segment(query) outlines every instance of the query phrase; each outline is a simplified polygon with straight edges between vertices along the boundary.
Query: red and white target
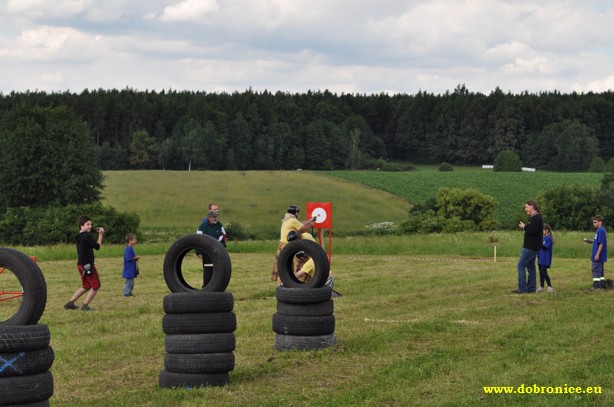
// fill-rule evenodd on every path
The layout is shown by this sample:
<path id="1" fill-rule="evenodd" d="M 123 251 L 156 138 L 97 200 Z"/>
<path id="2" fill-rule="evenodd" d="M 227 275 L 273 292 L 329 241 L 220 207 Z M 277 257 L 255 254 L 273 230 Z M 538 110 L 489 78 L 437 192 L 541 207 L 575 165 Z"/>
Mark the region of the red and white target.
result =
<path id="1" fill-rule="evenodd" d="M 315 227 L 320 229 L 325 228 L 332 229 L 332 202 L 307 202 L 306 207 L 306 212 L 310 218 L 315 217 Z"/>

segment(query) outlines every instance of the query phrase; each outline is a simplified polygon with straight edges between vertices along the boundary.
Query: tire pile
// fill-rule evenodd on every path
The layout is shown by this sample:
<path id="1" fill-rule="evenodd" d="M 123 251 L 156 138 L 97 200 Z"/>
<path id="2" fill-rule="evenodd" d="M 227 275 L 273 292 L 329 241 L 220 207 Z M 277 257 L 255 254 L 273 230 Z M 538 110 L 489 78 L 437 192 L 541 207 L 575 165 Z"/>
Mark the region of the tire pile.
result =
<path id="1" fill-rule="evenodd" d="M 54 392 L 53 379 L 50 369 L 54 360 L 54 353 L 50 343 L 50 332 L 47 325 L 38 323 L 45 309 L 47 296 L 46 284 L 42 272 L 36 263 L 28 256 L 16 250 L 0 248 L 0 271 L 5 272 L 10 271 L 17 279 L 22 288 L 21 303 L 14 314 L 6 320 L 0 322 L 0 406 L 22 405 L 27 406 L 49 406 L 49 400 Z"/>
<path id="2" fill-rule="evenodd" d="M 314 242 L 306 240 L 297 240 L 289 243 L 283 248 L 278 257 L 278 272 L 283 284 L 276 289 L 277 311 L 273 316 L 272 323 L 272 328 L 275 333 L 274 349 L 279 351 L 298 350 L 311 350 L 327 348 L 336 345 L 334 306 L 332 298 L 332 288 L 324 285 L 329 276 L 330 266 L 327 256 L 321 246 Z M 299 251 L 307 254 L 315 261 L 315 275 L 306 283 L 299 281 L 294 274 L 294 258 Z"/>
<path id="3" fill-rule="evenodd" d="M 327 348 L 336 345 L 334 306 L 332 298 L 332 289 L 326 286 L 318 288 L 289 288 L 281 286 L 276 289 L 277 313 L 273 315 L 272 325 L 275 336 L 274 348 L 279 351 L 296 350 L 311 350 Z"/>
<path id="4" fill-rule="evenodd" d="M 234 351 L 235 345 L 236 316 L 233 312 L 234 299 L 232 294 L 224 291 L 229 283 L 231 270 L 230 260 L 224 247 L 211 237 L 204 235 L 190 235 L 181 238 L 173 244 L 165 256 L 164 267 L 164 274 L 167 285 L 172 292 L 163 298 L 164 313 L 162 327 L 165 334 L 165 352 L 164 367 L 159 376 L 159 385 L 163 388 L 214 386 L 222 386 L 230 382 L 229 372 L 233 370 L 235 365 Z M 181 261 L 186 254 L 196 248 L 213 264 L 212 271 L 205 286 L 197 290 L 187 284 L 181 273 Z"/>

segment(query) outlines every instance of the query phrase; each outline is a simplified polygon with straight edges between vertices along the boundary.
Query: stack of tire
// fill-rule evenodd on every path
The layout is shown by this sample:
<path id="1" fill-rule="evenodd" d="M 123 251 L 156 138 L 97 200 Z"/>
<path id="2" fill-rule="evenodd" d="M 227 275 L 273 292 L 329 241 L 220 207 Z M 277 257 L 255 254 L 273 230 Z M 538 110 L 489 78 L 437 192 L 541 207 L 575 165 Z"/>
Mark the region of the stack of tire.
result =
<path id="1" fill-rule="evenodd" d="M 20 304 L 15 306 L 15 312 L 6 319 L 0 322 L 0 406 L 20 405 L 29 406 L 49 406 L 49 399 L 54 393 L 53 378 L 50 369 L 54 360 L 54 353 L 50 345 L 50 332 L 48 326 L 38 323 L 45 309 L 47 296 L 46 282 L 38 265 L 27 255 L 12 249 L 0 248 L 0 273 L 13 273 L 21 287 Z M 18 301 L 7 297 L 7 301 Z"/>
<path id="2" fill-rule="evenodd" d="M 332 298 L 332 288 L 324 285 L 329 275 L 330 267 L 327 256 L 322 247 L 313 241 L 305 240 L 297 240 L 289 243 L 283 248 L 278 257 L 278 268 L 279 276 L 283 284 L 276 289 L 277 311 L 273 316 L 272 325 L 275 336 L 274 348 L 279 351 L 298 350 L 311 350 L 327 348 L 336 345 L 334 306 Z M 307 254 L 315 261 L 315 275 L 306 283 L 299 281 L 294 274 L 294 258 L 299 251 Z"/>
<path id="3" fill-rule="evenodd" d="M 167 285 L 172 293 L 165 296 L 163 300 L 164 315 L 162 322 L 162 327 L 165 334 L 165 352 L 164 367 L 159 376 L 159 386 L 165 388 L 186 388 L 224 385 L 230 382 L 229 372 L 233 370 L 235 365 L 234 351 L 235 345 L 236 316 L 233 312 L 234 299 L 231 293 L 224 291 L 230 280 L 231 270 L 230 259 L 224 247 L 214 239 L 206 235 L 189 235 L 181 238 L 174 243 L 166 254 L 164 262 L 164 275 Z M 182 276 L 181 265 L 184 255 L 197 249 L 212 265 L 211 274 L 202 288 L 198 289 L 189 285 Z"/>

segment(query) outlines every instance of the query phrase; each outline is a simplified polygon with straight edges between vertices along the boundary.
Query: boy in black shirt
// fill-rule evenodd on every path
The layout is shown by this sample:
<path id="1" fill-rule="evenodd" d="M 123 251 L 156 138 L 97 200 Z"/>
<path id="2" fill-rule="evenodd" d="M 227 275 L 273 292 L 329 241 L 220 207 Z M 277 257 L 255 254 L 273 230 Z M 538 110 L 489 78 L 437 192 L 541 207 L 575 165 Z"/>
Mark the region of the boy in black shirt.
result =
<path id="1" fill-rule="evenodd" d="M 75 309 L 79 308 L 73 303 L 84 294 L 88 293 L 80 309 L 84 311 L 91 311 L 95 309 L 89 307 L 89 305 L 97 293 L 101 285 L 97 271 L 94 262 L 94 249 L 99 250 L 101 246 L 104 233 L 104 228 L 97 228 L 98 238 L 96 242 L 91 234 L 92 228 L 92 221 L 90 217 L 83 215 L 78 218 L 79 232 L 75 238 L 78 257 L 77 268 L 81 277 L 82 287 L 78 289 L 64 306 L 65 309 Z"/>

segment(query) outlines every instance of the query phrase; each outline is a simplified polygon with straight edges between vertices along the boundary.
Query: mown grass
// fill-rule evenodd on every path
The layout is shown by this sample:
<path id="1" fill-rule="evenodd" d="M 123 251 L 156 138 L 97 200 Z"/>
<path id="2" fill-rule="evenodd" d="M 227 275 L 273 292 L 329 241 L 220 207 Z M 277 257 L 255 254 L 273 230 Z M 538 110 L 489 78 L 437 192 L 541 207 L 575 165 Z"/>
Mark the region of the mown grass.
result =
<path id="1" fill-rule="evenodd" d="M 517 225 L 518 221 L 524 219 L 523 204 L 528 200 L 537 198 L 539 192 L 549 187 L 553 187 L 573 184 L 599 186 L 603 174 L 593 173 L 518 172 L 496 172 L 473 167 L 469 168 L 460 167 L 451 172 L 439 172 L 434 168 L 424 167 L 417 171 L 403 172 L 355 171 L 336 171 L 326 173 L 330 175 L 383 190 L 406 199 L 413 203 L 419 203 L 436 194 L 437 190 L 442 187 L 467 189 L 474 188 L 497 199 L 499 204 L 495 211 L 495 217 L 501 221 L 506 227 L 511 228 Z"/>
<path id="2" fill-rule="evenodd" d="M 120 211 L 135 212 L 141 217 L 141 233 L 150 241 L 171 241 L 185 233 L 193 233 L 206 215 L 208 202 L 216 202 L 221 206 L 220 219 L 225 224 L 239 224 L 249 235 L 259 239 L 272 239 L 278 235 L 280 223 L 289 205 L 296 204 L 302 209 L 301 217 L 306 219 L 305 202 L 333 202 L 333 232 L 341 235 L 364 234 L 366 225 L 387 221 L 398 224 L 405 219 L 410 205 L 405 199 L 383 191 L 309 171 L 189 171 L 109 171 L 104 173 L 105 177 L 104 201 Z"/>
<path id="3" fill-rule="evenodd" d="M 515 257 L 500 257 L 496 263 L 489 257 L 481 257 L 343 254 L 335 257 L 333 264 L 338 289 L 345 295 L 335 301 L 337 346 L 328 350 L 307 352 L 275 352 L 271 318 L 276 310 L 273 284 L 269 279 L 273 253 L 231 253 L 233 272 L 228 290 L 234 294 L 237 319 L 235 365 L 230 384 L 220 388 L 160 390 L 157 379 L 164 361 L 164 337 L 161 326 L 163 296 L 168 293 L 161 272 L 163 255 L 143 255 L 133 298 L 122 298 L 121 258 L 98 258 L 103 286 L 94 303 L 96 312 L 66 311 L 62 306 L 79 284 L 73 260 L 40 262 L 48 284 L 49 300 L 42 321 L 50 326 L 56 359 L 52 368 L 56 387 L 51 405 L 66 406 L 342 406 L 458 406 L 541 405 L 546 406 L 613 405 L 614 354 L 609 340 L 614 323 L 610 317 L 613 292 L 593 293 L 585 290 L 592 284 L 588 259 L 557 258 L 551 274 L 555 292 L 520 296 L 509 294 L 516 284 Z M 522 384 L 544 386 L 603 386 L 601 395 L 486 395 L 482 386 L 518 386 Z"/>

